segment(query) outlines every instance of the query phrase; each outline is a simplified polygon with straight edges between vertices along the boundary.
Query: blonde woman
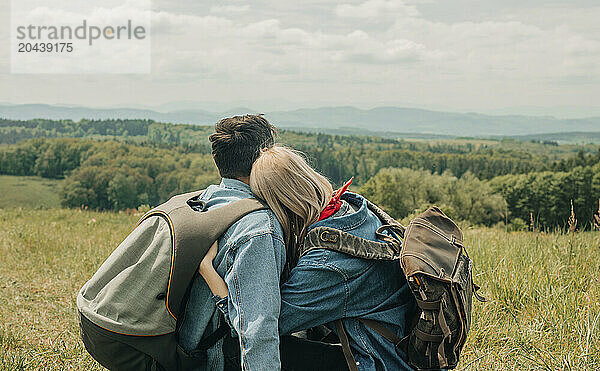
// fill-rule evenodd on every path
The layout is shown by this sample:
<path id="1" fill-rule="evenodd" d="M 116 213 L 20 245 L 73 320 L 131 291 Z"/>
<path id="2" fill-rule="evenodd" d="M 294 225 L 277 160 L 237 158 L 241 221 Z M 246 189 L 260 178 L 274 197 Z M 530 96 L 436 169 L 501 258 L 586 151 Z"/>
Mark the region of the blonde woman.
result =
<path id="1" fill-rule="evenodd" d="M 312 229 L 320 226 L 338 229 L 362 238 L 376 241 L 376 229 L 383 224 L 367 207 L 366 200 L 360 195 L 346 191 L 349 182 L 334 194 L 330 181 L 310 167 L 300 153 L 285 147 L 275 146 L 265 150 L 255 162 L 251 171 L 250 184 L 253 193 L 268 204 L 283 228 L 287 255 L 287 277 L 281 288 L 281 309 L 279 321 L 280 336 L 322 325 L 335 329 L 332 323 L 341 319 L 359 370 L 411 370 L 404 360 L 405 355 L 395 349 L 394 345 L 358 320 L 360 318 L 376 320 L 395 332 L 397 336 L 403 337 L 408 328 L 406 321 L 416 308 L 411 294 L 397 262 L 368 260 L 362 259 L 328 249 L 313 249 L 299 257 L 300 245 L 307 233 Z M 217 249 L 214 245 L 210 253 L 201 264 L 200 272 L 215 295 L 223 297 L 228 295 L 227 287 L 212 266 L 211 257 Z M 227 318 L 227 305 L 221 307 Z"/>

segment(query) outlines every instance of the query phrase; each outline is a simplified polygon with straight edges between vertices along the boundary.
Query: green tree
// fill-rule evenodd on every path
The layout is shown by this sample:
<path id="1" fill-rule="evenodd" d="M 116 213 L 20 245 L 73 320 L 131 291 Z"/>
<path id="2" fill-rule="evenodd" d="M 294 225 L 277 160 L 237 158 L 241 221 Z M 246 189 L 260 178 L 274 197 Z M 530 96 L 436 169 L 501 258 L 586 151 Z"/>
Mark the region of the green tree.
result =
<path id="1" fill-rule="evenodd" d="M 117 173 L 109 182 L 107 191 L 109 200 L 112 204 L 112 208 L 119 210 L 130 208 L 136 208 L 138 206 L 138 197 L 137 188 L 135 180 L 132 176 L 128 176 L 122 173 Z"/>

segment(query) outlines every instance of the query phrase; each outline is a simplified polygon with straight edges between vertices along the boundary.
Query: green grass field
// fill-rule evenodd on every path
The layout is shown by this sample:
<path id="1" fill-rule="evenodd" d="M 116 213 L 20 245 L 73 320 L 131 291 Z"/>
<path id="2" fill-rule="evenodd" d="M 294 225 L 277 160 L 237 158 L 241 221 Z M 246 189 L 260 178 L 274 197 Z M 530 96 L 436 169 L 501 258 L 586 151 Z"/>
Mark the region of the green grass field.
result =
<path id="1" fill-rule="evenodd" d="M 60 202 L 58 193 L 61 181 L 37 177 L 0 175 L 0 208 L 22 207 L 35 208 L 56 208 L 60 207 Z"/>
<path id="2" fill-rule="evenodd" d="M 483 287 L 482 291 L 490 300 L 486 303 L 475 303 L 472 329 L 458 369 L 479 370 L 594 370 L 600 368 L 600 232 L 587 232 L 568 235 L 516 232 L 510 233 L 493 229 L 465 230 L 470 254 L 475 261 L 478 274 L 476 281 Z M 0 209 L 0 370 L 35 370 L 100 369 L 84 350 L 79 338 L 76 319 L 75 298 L 77 291 L 132 228 L 138 216 L 113 213 L 102 213 L 65 209 L 37 210 L 25 209 Z"/>

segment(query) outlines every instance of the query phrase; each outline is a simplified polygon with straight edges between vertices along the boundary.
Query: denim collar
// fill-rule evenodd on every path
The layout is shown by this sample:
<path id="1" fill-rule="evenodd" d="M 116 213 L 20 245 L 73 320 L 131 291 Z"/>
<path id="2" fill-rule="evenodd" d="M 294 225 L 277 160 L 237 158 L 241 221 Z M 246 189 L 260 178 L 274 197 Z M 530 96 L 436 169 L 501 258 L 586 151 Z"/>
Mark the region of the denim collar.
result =
<path id="1" fill-rule="evenodd" d="M 230 189 L 237 190 L 252 195 L 252 192 L 250 186 L 243 182 L 239 180 L 231 178 L 222 178 L 220 185 L 220 187 Z"/>
<path id="2" fill-rule="evenodd" d="M 364 223 L 368 216 L 368 210 L 366 200 L 361 196 L 355 193 L 345 192 L 341 198 L 352 205 L 360 208 L 355 212 L 338 217 L 333 216 L 317 222 L 311 225 L 308 229 L 309 231 L 314 228 L 319 227 L 328 227 L 344 231 L 354 229 Z"/>

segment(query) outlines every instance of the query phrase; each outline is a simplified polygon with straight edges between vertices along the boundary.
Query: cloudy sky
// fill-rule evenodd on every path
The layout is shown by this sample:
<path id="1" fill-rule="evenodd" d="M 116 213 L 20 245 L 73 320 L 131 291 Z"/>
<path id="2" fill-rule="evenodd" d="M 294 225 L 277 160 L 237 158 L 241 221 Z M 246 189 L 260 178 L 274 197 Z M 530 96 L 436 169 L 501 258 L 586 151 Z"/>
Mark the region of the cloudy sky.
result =
<path id="1" fill-rule="evenodd" d="M 0 0 L 0 81 L 0 103 L 40 103 L 97 106 L 145 106 L 165 109 L 194 108 L 221 110 L 242 105 L 265 111 L 306 107 L 349 105 L 366 108 L 391 105 L 458 111 L 549 114 L 568 117 L 600 114 L 600 5 L 597 0 L 356 0 L 333 1 L 317 0 L 256 0 L 252 1 L 152 0 L 152 73 L 139 75 L 79 74 L 10 74 L 10 12 L 8 0 Z"/>

